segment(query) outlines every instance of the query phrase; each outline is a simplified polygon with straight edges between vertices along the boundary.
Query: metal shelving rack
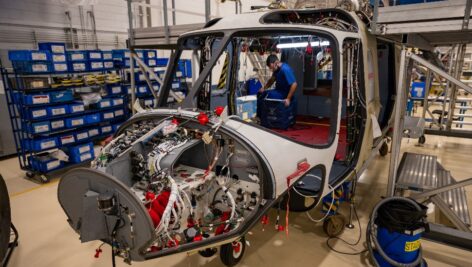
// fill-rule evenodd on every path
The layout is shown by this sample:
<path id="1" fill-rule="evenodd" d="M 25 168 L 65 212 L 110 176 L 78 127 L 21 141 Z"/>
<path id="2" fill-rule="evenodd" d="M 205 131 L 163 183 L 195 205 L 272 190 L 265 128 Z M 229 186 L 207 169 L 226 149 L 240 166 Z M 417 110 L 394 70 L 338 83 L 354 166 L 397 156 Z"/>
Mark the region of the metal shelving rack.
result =
<path id="1" fill-rule="evenodd" d="M 129 118 L 128 99 L 127 92 L 115 95 L 109 95 L 106 97 L 112 99 L 123 98 L 123 104 L 105 108 L 85 110 L 81 112 L 50 117 L 34 119 L 28 118 L 27 113 L 31 108 L 45 107 L 49 106 L 69 104 L 74 101 L 56 103 L 29 105 L 23 102 L 23 96 L 36 93 L 44 93 L 79 88 L 76 86 L 67 86 L 55 88 L 27 89 L 22 89 L 23 78 L 28 77 L 63 77 L 80 74 L 102 74 L 107 71 L 70 72 L 62 73 L 31 74 L 27 73 L 18 73 L 14 71 L 8 71 L 4 68 L 0 68 L 1 75 L 6 92 L 6 96 L 14 137 L 20 168 L 25 171 L 28 178 L 37 178 L 41 182 L 49 182 L 48 176 L 56 171 L 63 170 L 82 164 L 90 162 L 90 160 L 79 163 L 66 163 L 60 168 L 47 172 L 41 171 L 33 167 L 29 159 L 30 157 L 62 148 L 84 144 L 102 139 L 112 134 L 113 132 L 99 135 L 62 146 L 58 142 L 58 146 L 39 150 L 26 148 L 26 143 L 41 137 L 56 137 L 65 134 L 81 130 L 86 130 L 94 127 L 111 126 L 119 123 Z M 38 122 L 50 120 L 58 120 L 63 119 L 106 111 L 113 111 L 119 109 L 124 110 L 124 115 L 105 122 L 101 121 L 96 123 L 87 124 L 72 128 L 64 128 L 43 133 L 32 133 L 27 131 L 27 126 L 33 122 Z M 120 69 L 112 69 L 122 76 L 124 72 Z M 20 97 L 15 98 L 15 94 L 19 94 Z M 118 84 L 122 87 L 122 81 Z"/>

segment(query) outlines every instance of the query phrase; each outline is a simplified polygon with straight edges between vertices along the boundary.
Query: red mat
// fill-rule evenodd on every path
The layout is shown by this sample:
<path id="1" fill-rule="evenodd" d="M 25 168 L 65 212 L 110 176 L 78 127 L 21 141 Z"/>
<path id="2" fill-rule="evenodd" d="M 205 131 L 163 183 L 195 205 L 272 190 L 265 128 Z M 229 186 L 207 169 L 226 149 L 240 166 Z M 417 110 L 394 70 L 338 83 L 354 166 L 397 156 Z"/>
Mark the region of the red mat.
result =
<path id="1" fill-rule="evenodd" d="M 305 116 L 297 116 L 296 124 L 286 130 L 274 129 L 270 129 L 278 133 L 295 140 L 301 142 L 311 145 L 318 145 L 327 144 L 329 135 L 330 126 L 329 119 L 322 119 Z M 342 120 L 341 123 L 338 145 L 335 157 L 336 160 L 344 160 L 346 156 L 347 145 L 347 137 L 346 124 L 344 120 Z"/>

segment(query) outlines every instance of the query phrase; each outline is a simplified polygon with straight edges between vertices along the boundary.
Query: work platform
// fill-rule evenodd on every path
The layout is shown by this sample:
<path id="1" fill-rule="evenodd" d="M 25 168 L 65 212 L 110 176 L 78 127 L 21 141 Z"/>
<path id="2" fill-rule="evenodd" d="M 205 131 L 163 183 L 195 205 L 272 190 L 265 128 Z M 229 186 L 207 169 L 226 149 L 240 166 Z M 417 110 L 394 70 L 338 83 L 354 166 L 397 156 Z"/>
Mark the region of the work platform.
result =
<path id="1" fill-rule="evenodd" d="M 378 35 L 386 37 L 397 41 L 411 43 L 421 47 L 425 45 L 433 46 L 472 42 L 472 26 L 470 20 L 472 0 L 449 0 L 445 1 L 393 6 L 383 7 L 378 7 L 377 15 L 373 16 L 373 31 Z M 406 35 L 408 40 L 404 39 Z"/>
<path id="2" fill-rule="evenodd" d="M 154 27 L 145 28 L 132 30 L 134 37 L 134 48 L 172 48 L 176 46 L 178 37 L 182 34 L 191 31 L 201 29 L 204 27 L 205 23 L 198 23 L 194 24 L 189 24 L 168 26 Z"/>

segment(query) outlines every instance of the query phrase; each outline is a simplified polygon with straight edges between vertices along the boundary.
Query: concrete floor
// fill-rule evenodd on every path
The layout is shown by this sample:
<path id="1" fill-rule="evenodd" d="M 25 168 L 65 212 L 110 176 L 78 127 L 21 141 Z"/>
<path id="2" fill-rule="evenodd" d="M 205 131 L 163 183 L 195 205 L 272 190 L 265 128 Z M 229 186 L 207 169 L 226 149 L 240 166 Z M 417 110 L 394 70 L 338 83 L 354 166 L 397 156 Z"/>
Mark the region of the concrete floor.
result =
<path id="1" fill-rule="evenodd" d="M 94 258 L 95 250 L 101 243 L 95 242 L 81 244 L 78 237 L 68 225 L 66 218 L 57 200 L 57 178 L 45 185 L 39 185 L 23 178 L 24 174 L 19 168 L 17 158 L 0 161 L 0 171 L 6 181 L 11 199 L 12 219 L 20 234 L 19 245 L 10 262 L 10 267 L 30 266 L 41 267 L 65 266 L 69 267 L 80 266 L 111 266 L 111 254 L 109 246 L 105 246 L 99 259 Z M 254 227 L 246 238 L 251 242 L 239 266 L 370 266 L 367 253 L 354 256 L 340 254 L 330 251 L 326 244 L 326 237 L 323 232 L 321 223 L 316 224 L 309 221 L 305 213 L 290 213 L 290 231 L 287 237 L 284 232 L 275 232 L 273 228 L 275 217 L 275 210 L 271 210 L 270 215 L 271 224 L 263 230 L 260 224 Z M 416 140 L 405 140 L 401 150 L 436 155 L 443 166 L 451 171 L 453 176 L 458 180 L 472 177 L 472 168 L 470 164 L 472 149 L 472 140 L 433 136 L 427 136 L 426 144 L 420 147 L 416 145 Z M 336 249 L 349 252 L 364 250 L 365 228 L 371 209 L 386 191 L 389 157 L 377 157 L 361 177 L 358 188 L 357 206 L 362 228 L 362 240 L 354 249 L 338 241 L 332 241 Z M 471 266 L 472 253 L 426 241 L 422 241 L 424 256 L 430 266 Z M 184 253 L 146 262 L 135 262 L 132 266 L 222 266 L 218 254 L 210 258 L 202 258 L 197 254 L 189 255 Z M 341 237 L 350 242 L 354 242 L 360 233 L 356 223 L 356 228 L 352 230 L 346 229 Z M 472 188 L 468 187 L 469 206 L 471 206 Z M 341 213 L 348 215 L 348 206 L 342 206 Z M 128 266 L 118 258 L 116 266 Z M 312 215 L 319 218 L 320 214 L 313 209 Z"/>

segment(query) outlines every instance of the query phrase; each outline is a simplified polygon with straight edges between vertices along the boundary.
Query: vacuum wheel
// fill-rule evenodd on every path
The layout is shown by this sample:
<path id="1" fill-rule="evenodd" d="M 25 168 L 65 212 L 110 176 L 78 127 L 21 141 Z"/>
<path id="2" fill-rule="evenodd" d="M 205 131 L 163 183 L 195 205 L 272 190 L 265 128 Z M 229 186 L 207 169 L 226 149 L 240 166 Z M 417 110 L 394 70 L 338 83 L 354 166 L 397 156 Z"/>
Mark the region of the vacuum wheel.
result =
<path id="1" fill-rule="evenodd" d="M 385 141 L 380 148 L 379 151 L 379 153 L 382 157 L 387 155 L 388 153 L 388 145 Z"/>
<path id="2" fill-rule="evenodd" d="M 245 251 L 246 242 L 244 237 L 242 237 L 238 240 L 221 246 L 220 253 L 220 257 L 222 262 L 227 266 L 233 266 L 239 263 L 242 258 Z"/>
<path id="3" fill-rule="evenodd" d="M 425 144 L 426 140 L 425 136 L 423 134 L 420 138 L 419 136 L 418 143 L 421 144 Z"/>
<path id="4" fill-rule="evenodd" d="M 203 257 L 207 257 L 205 258 L 211 257 L 217 253 L 217 248 L 206 248 L 208 249 L 200 250 L 198 253 Z"/>
<path id="5" fill-rule="evenodd" d="M 326 234 L 330 237 L 334 237 L 339 235 L 343 232 L 346 222 L 344 216 L 340 214 L 336 214 L 336 215 L 329 216 L 324 220 L 323 225 L 323 229 Z"/>

